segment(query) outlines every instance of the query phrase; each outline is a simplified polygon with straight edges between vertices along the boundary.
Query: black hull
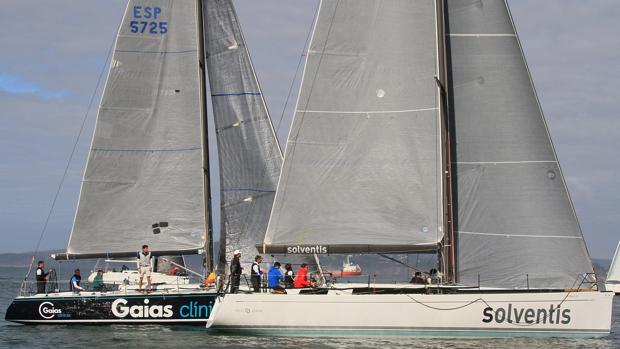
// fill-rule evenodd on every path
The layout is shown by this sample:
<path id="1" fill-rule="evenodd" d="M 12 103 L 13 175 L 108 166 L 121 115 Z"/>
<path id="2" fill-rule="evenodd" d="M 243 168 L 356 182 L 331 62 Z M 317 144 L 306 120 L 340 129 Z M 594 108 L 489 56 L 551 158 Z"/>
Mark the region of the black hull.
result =
<path id="1" fill-rule="evenodd" d="M 200 325 L 204 326 L 210 315 L 217 297 L 217 293 L 189 293 L 185 294 L 114 295 L 91 295 L 35 297 L 16 298 L 6 311 L 5 320 L 25 324 L 82 324 L 86 325 L 117 324 L 135 324 Z"/>

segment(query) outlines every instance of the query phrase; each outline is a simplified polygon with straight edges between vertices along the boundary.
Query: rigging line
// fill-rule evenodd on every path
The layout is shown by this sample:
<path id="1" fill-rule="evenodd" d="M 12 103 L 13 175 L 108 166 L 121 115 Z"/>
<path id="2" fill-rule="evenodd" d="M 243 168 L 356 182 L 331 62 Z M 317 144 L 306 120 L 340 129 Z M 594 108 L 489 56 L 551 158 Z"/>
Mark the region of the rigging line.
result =
<path id="1" fill-rule="evenodd" d="M 414 270 L 420 272 L 422 272 L 422 270 L 420 270 L 403 262 L 391 257 L 384 254 L 379 254 L 379 256 L 380 256 L 387 259 L 402 265 L 406 267 Z"/>
<path id="2" fill-rule="evenodd" d="M 304 57 L 309 50 L 308 46 L 312 31 L 312 27 L 315 21 L 318 14 L 318 8 L 320 5 L 320 1 L 317 1 L 317 8 L 315 9 L 313 18 L 310 24 L 310 28 L 307 35 L 304 45 L 302 49 L 302 53 L 299 58 L 295 73 L 290 85 L 286 100 L 280 117 L 278 122 L 276 126 L 276 137 L 278 137 L 278 133 L 280 129 L 282 121 L 286 111 L 294 86 L 295 81 L 298 74 Z"/>
<path id="3" fill-rule="evenodd" d="M 56 191 L 46 218 L 43 225 L 40 235 L 33 253 L 30 266 L 26 275 L 24 281 L 29 277 L 37 254 L 41 243 L 55 207 L 58 198 L 63 185 L 71 163 L 75 154 L 78 144 L 82 134 L 91 109 L 98 91 L 108 63 L 116 42 L 116 33 L 108 49 L 106 57 L 100 71 L 94 91 L 91 95 L 87 109 L 82 119 L 82 122 L 68 159 L 67 163 Z M 117 33 L 122 23 L 122 17 L 117 26 Z"/>

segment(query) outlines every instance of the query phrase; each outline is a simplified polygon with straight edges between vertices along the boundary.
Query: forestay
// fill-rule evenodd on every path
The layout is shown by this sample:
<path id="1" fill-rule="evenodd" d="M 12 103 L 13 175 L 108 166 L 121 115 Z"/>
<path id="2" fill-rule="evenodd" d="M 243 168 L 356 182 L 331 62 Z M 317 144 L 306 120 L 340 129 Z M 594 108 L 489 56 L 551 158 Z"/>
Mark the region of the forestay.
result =
<path id="1" fill-rule="evenodd" d="M 107 82 L 101 103 L 83 182 L 77 211 L 67 252 L 72 257 L 125 253 L 139 250 L 142 244 L 149 244 L 152 251 L 183 252 L 195 252 L 203 247 L 205 230 L 200 111 L 199 100 L 196 1 L 149 0 L 130 0 L 119 31 Z M 164 221 L 170 225 L 158 234 L 153 233 L 152 224 Z"/>
<path id="2" fill-rule="evenodd" d="M 218 143 L 220 178 L 221 221 L 220 236 L 220 265 L 231 259 L 233 250 L 239 249 L 244 259 L 250 261 L 257 252 L 255 245 L 263 239 L 272 206 L 279 173 L 282 163 L 282 155 L 272 125 L 238 20 L 231 0 L 205 0 L 204 5 L 206 50 L 212 103 Z"/>
<path id="3" fill-rule="evenodd" d="M 436 251 L 443 234 L 442 222 L 441 187 L 440 123 L 437 91 L 434 79 L 437 68 L 436 18 L 434 1 L 395 0 L 389 1 L 349 0 L 322 0 L 306 60 L 305 69 L 273 210 L 263 246 L 264 251 L 278 253 L 339 253 Z"/>
<path id="4" fill-rule="evenodd" d="M 521 288 L 530 287 L 558 288 L 576 286 L 580 276 L 593 270 L 583 238 L 550 138 L 505 0 L 447 0 L 447 8 L 449 65 L 453 144 L 454 176 L 458 179 L 456 185 L 456 209 L 458 213 L 458 265 L 459 283 L 476 285 L 480 276 L 480 286 Z"/>

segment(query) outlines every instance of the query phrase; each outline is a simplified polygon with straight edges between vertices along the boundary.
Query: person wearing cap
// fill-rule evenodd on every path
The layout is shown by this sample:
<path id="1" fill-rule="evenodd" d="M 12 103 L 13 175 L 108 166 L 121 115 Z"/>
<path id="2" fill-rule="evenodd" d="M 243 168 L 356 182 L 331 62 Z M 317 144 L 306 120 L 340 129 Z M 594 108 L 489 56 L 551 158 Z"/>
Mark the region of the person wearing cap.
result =
<path id="1" fill-rule="evenodd" d="M 258 255 L 256 256 L 255 257 L 254 262 L 251 267 L 251 281 L 252 287 L 254 292 L 261 292 L 261 277 L 263 273 L 261 269 L 260 264 L 262 261 L 262 256 Z"/>
<path id="2" fill-rule="evenodd" d="M 239 288 L 240 281 L 240 277 L 242 272 L 242 268 L 240 262 L 241 253 L 238 249 L 233 252 L 233 258 L 231 262 L 230 269 L 231 276 L 230 285 L 231 285 L 230 292 L 233 293 L 237 293 Z"/>

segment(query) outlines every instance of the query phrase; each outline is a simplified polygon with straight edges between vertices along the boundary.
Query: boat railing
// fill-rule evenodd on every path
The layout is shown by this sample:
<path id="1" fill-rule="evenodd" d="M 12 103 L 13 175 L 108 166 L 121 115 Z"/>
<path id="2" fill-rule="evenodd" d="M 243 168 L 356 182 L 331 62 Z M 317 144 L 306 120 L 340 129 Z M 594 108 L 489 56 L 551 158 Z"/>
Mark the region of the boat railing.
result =
<path id="1" fill-rule="evenodd" d="M 103 286 L 95 288 L 93 283 L 83 278 L 79 285 L 86 290 L 81 292 L 112 292 L 129 294 L 144 290 L 148 286 L 145 279 L 142 285 L 142 289 L 139 289 L 139 284 L 126 279 L 120 282 L 104 282 Z M 157 291 L 178 292 L 193 288 L 204 288 L 202 280 L 191 283 L 181 282 L 186 276 L 178 276 L 175 282 L 161 283 L 152 283 L 152 290 Z M 72 292 L 70 279 L 57 280 L 48 276 L 48 280 L 45 284 L 45 291 L 41 293 L 50 294 L 68 292 Z M 19 296 L 26 297 L 38 294 L 38 282 L 34 280 L 23 280 L 19 292 Z"/>

